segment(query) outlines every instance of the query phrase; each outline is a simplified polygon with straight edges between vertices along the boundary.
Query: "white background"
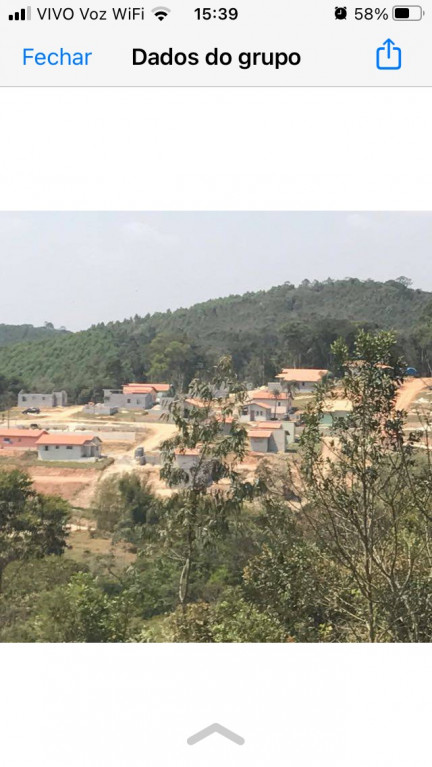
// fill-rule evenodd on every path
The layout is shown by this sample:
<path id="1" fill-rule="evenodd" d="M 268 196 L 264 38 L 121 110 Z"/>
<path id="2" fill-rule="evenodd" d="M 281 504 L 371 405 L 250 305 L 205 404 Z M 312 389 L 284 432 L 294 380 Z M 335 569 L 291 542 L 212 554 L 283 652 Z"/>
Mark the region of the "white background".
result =
<path id="1" fill-rule="evenodd" d="M 347 209 L 419 210 L 432 208 L 431 90 L 163 90 L 22 90 L 0 92 L 1 122 L 0 209 L 198 210 Z M 58 766 L 107 767 L 122 765 L 259 765 L 404 767 L 429 764 L 431 655 L 430 646 L 147 646 L 67 646 L 0 646 L 0 712 L 2 761 L 10 767 Z M 216 737 L 192 748 L 185 745 L 186 737 L 216 720 L 245 736 L 247 745 L 240 748 Z"/>
<path id="2" fill-rule="evenodd" d="M 124 89 L 6 89 L 0 92 L 1 136 L 0 209 L 198 210 L 251 209 L 400 209 L 411 210 L 432 209 L 431 90 L 423 89 L 309 89 Z"/>

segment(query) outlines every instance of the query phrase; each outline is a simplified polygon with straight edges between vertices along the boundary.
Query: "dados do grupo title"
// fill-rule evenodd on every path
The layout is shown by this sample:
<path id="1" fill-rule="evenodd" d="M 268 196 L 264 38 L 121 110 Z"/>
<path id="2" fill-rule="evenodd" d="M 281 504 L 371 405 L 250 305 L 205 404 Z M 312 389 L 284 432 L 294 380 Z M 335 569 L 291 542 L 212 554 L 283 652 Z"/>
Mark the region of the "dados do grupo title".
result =
<path id="1" fill-rule="evenodd" d="M 172 47 L 161 53 L 153 51 L 149 52 L 141 48 L 133 48 L 133 66 L 145 65 L 156 66 L 196 66 L 201 62 L 198 52 L 175 52 Z M 301 64 L 301 55 L 297 52 L 288 53 L 284 51 L 276 52 L 258 52 L 244 51 L 238 54 L 237 62 L 240 69 L 247 70 L 254 66 L 270 66 L 278 70 L 288 65 L 295 66 Z M 230 66 L 233 62 L 233 55 L 227 51 L 220 51 L 217 47 L 205 54 L 204 61 L 209 66 Z"/>

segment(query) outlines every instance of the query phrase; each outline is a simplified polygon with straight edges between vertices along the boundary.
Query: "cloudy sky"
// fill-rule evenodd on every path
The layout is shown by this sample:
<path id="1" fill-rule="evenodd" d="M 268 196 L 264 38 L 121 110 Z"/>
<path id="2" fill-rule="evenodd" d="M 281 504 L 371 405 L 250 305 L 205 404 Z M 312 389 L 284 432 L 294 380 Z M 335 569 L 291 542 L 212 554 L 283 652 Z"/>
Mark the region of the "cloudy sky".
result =
<path id="1" fill-rule="evenodd" d="M 41 325 L 46 321 L 75 330 L 85 328 L 94 323 L 178 308 L 211 298 L 268 288 L 287 281 L 297 284 L 303 280 L 354 277 L 384 280 L 404 275 L 411 278 L 415 287 L 432 290 L 431 246 L 432 242 L 432 213 L 84 213 L 0 213 L 0 282 L 1 288 L 0 323 Z"/>

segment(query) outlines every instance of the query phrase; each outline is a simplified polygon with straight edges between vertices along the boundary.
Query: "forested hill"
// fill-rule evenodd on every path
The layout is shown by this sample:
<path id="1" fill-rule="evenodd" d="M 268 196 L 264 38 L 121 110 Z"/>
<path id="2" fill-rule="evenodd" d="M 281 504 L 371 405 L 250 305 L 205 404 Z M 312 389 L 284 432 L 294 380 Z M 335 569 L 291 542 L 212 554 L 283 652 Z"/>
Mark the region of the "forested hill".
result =
<path id="1" fill-rule="evenodd" d="M 6 346 L 20 342 L 27 341 L 31 341 L 51 338 L 58 333 L 66 333 L 67 331 L 63 329 L 59 330 L 56 330 L 51 323 L 47 323 L 42 327 L 35 327 L 29 324 L 17 325 L 0 324 L 0 347 Z"/>
<path id="2" fill-rule="evenodd" d="M 66 388 L 72 398 L 81 401 L 100 395 L 102 386 L 117 386 L 128 380 L 173 380 L 179 385 L 186 385 L 191 376 L 222 353 L 230 353 L 240 375 L 255 384 L 265 383 L 284 365 L 331 367 L 329 346 L 336 337 L 342 336 L 351 341 L 358 327 L 393 329 L 397 331 L 402 351 L 410 363 L 429 373 L 432 360 L 432 294 L 409 288 L 408 280 L 402 279 L 383 283 L 353 279 L 310 283 L 306 281 L 297 287 L 287 283 L 269 290 L 212 300 L 189 308 L 99 325 L 78 333 L 51 333 L 39 340 L 0 347 L 0 375 L 10 379 L 19 379 L 25 387 L 40 389 Z"/>

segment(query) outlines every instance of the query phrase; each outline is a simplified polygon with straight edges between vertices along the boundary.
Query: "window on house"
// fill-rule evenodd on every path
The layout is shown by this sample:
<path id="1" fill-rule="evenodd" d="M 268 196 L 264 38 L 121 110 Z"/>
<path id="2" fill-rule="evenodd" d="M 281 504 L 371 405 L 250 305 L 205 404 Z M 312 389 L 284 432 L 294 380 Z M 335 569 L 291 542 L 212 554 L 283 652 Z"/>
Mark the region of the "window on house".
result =
<path id="1" fill-rule="evenodd" d="M 10 443 L 9 444 L 11 443 L 11 439 L 9 438 L 5 438 L 2 440 L 6 443 Z"/>
<path id="2" fill-rule="evenodd" d="M 68 450 L 72 450 L 73 449 L 72 446 L 68 446 L 70 445 L 66 446 L 67 451 Z"/>
<path id="3" fill-rule="evenodd" d="M 55 448 L 57 451 L 59 449 L 59 445 L 56 445 Z"/>
<path id="4" fill-rule="evenodd" d="M 127 403 L 130 404 L 131 402 L 131 400 L 129 399 L 127 399 Z"/>
<path id="5" fill-rule="evenodd" d="M 49 446 L 44 446 L 44 451 L 48 451 L 49 450 Z"/>
<path id="6" fill-rule="evenodd" d="M 22 401 L 25 402 L 27 401 L 27 397 L 26 396 L 22 396 Z"/>

